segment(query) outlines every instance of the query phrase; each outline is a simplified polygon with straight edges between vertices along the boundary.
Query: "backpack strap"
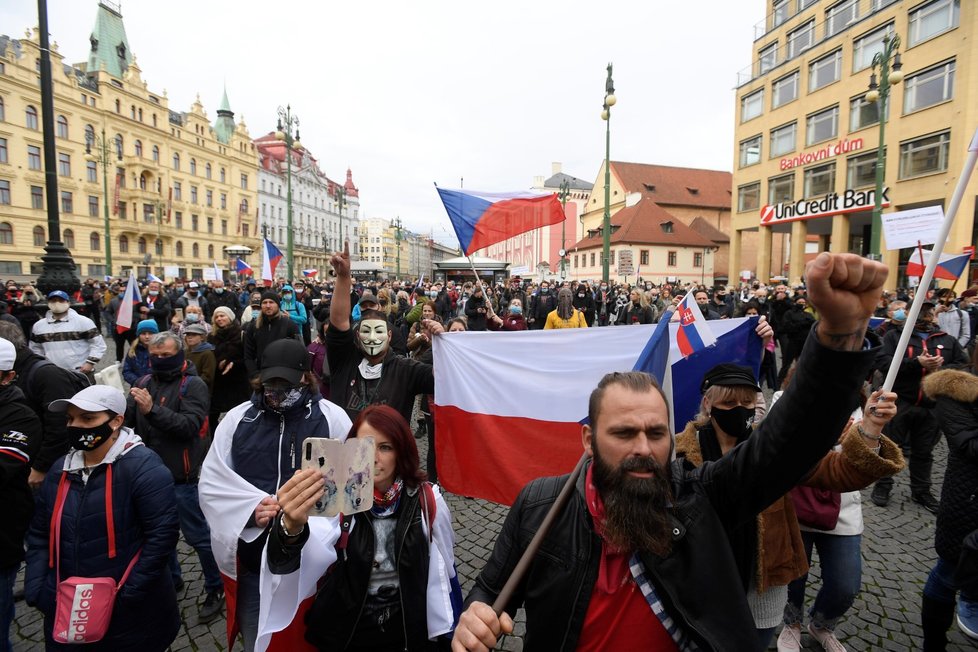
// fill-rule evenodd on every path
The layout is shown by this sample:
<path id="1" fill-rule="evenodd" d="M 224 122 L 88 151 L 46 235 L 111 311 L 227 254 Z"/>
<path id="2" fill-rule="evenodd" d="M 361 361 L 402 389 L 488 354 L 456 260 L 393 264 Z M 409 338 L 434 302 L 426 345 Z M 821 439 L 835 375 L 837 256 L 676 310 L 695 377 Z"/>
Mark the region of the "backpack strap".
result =
<path id="1" fill-rule="evenodd" d="M 117 557 L 112 494 L 112 464 L 107 464 L 106 469 L 105 503 L 108 549 L 108 558 L 111 559 Z"/>
<path id="2" fill-rule="evenodd" d="M 50 524 L 49 539 L 49 568 L 59 567 L 60 526 L 64 505 L 69 488 L 68 472 L 62 471 L 59 481 L 56 493 L 56 498 L 52 513 Z M 60 573 L 57 578 L 60 582 Z"/>
<path id="3" fill-rule="evenodd" d="M 341 534 L 335 546 L 337 553 L 337 560 L 339 559 L 341 550 L 343 553 L 345 559 L 345 551 L 348 545 L 349 538 L 353 515 L 348 515 L 340 513 L 340 522 Z"/>

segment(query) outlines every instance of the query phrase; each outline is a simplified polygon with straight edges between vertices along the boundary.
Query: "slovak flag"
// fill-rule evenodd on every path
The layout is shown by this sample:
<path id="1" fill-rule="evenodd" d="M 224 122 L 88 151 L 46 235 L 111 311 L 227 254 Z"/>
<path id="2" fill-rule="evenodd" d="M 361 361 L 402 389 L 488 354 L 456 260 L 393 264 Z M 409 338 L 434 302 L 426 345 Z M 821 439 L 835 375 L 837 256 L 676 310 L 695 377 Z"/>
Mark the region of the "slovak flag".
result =
<path id="1" fill-rule="evenodd" d="M 284 256 L 280 250 L 267 238 L 263 238 L 263 249 L 264 253 L 263 257 L 262 278 L 266 285 L 270 286 L 274 280 L 274 276 L 276 268 Z"/>
<path id="2" fill-rule="evenodd" d="M 246 262 L 239 257 L 236 257 L 236 271 L 239 276 L 244 275 L 253 275 L 253 270 L 251 266 Z"/>
<path id="3" fill-rule="evenodd" d="M 499 193 L 464 190 L 452 190 L 436 188 L 448 214 L 465 255 L 480 249 L 543 226 L 555 224 L 565 220 L 565 214 L 556 194 L 540 194 L 523 191 Z"/>
<path id="4" fill-rule="evenodd" d="M 121 334 L 133 327 L 134 313 L 134 304 L 139 304 L 142 300 L 136 280 L 135 274 L 130 274 L 126 289 L 120 302 L 116 320 L 116 332 Z"/>
<path id="5" fill-rule="evenodd" d="M 303 269 L 302 273 L 304 277 L 313 277 L 317 276 L 319 270 L 315 269 Z"/>
<path id="6" fill-rule="evenodd" d="M 934 278 L 955 281 L 964 273 L 972 256 L 971 252 L 962 254 L 942 254 L 935 269 Z M 926 264 L 933 250 L 917 248 L 913 253 L 908 261 L 906 271 L 907 276 L 922 277 L 925 270 Z"/>
<path id="7" fill-rule="evenodd" d="M 693 292 L 689 291 L 678 305 L 677 310 L 679 321 L 679 329 L 677 333 L 677 342 L 680 353 L 684 358 L 715 344 L 716 338 L 706 321 L 693 297 Z"/>

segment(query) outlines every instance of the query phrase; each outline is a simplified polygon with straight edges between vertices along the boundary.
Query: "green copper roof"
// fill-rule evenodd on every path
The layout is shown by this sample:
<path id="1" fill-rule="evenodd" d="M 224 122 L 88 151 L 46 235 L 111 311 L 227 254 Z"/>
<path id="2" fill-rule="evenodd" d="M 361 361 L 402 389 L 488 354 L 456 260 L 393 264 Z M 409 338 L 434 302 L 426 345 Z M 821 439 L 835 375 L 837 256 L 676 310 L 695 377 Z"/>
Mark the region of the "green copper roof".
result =
<path id="1" fill-rule="evenodd" d="M 214 124 L 214 130 L 219 141 L 224 144 L 229 144 L 235 129 L 235 125 L 232 112 L 225 87 L 222 99 L 219 107 L 217 111 L 217 117 Z"/>
<path id="2" fill-rule="evenodd" d="M 91 47 L 88 62 L 88 70 L 94 73 L 104 68 L 112 76 L 121 79 L 132 60 L 132 53 L 129 47 L 121 14 L 118 9 L 111 6 L 104 2 L 100 2 L 94 29 L 90 37 Z"/>
<path id="3" fill-rule="evenodd" d="M 219 107 L 218 108 L 218 112 L 222 111 L 231 112 L 231 110 L 227 94 L 226 86 L 225 86 L 222 99 Z"/>

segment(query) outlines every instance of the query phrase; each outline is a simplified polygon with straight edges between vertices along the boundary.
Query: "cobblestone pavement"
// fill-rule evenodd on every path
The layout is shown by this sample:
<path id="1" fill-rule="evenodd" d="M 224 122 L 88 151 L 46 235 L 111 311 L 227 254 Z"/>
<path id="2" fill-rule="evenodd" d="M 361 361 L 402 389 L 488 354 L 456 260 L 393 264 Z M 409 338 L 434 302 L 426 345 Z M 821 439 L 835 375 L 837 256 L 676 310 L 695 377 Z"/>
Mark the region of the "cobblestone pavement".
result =
<path id="1" fill-rule="evenodd" d="M 882 650 L 900 652 L 920 649 L 922 641 L 919 619 L 920 594 L 928 573 L 936 558 L 933 548 L 934 516 L 911 501 L 905 472 L 897 477 L 890 505 L 886 508 L 878 508 L 869 499 L 869 489 L 863 492 L 865 531 L 863 538 L 863 587 L 852 608 L 838 628 L 838 637 L 850 651 Z M 452 512 L 456 535 L 456 562 L 463 590 L 466 594 L 488 558 L 508 508 L 490 502 L 448 494 L 446 498 Z M 197 623 L 197 611 L 203 600 L 203 578 L 194 552 L 181 541 L 179 549 L 186 585 L 180 601 L 184 626 L 172 647 L 173 651 L 221 651 L 227 649 L 224 618 L 203 626 Z M 43 649 L 42 619 L 38 613 L 19 600 L 16 605 L 16 618 L 11 634 L 15 652 Z M 501 640 L 497 649 L 519 652 L 523 649 L 524 619 L 522 610 L 518 615 L 514 634 Z M 935 495 L 939 495 L 947 453 L 943 440 L 935 450 L 934 484 Z M 949 650 L 956 652 L 976 649 L 976 645 L 958 632 L 955 624 L 949 634 Z M 819 585 L 817 560 L 809 579 L 806 607 L 810 606 Z M 805 650 L 820 650 L 819 644 L 804 633 L 802 640 Z M 419 440 L 421 459 L 425 460 L 426 440 Z"/>

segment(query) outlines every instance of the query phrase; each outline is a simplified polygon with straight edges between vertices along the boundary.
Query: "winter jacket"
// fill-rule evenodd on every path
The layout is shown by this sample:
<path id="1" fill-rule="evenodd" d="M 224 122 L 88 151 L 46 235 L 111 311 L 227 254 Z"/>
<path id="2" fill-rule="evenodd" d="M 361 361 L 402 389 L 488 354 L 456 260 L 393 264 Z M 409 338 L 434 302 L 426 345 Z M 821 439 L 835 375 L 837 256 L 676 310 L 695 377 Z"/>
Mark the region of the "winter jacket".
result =
<path id="1" fill-rule="evenodd" d="M 527 322 L 533 321 L 532 327 L 536 329 L 541 329 L 544 327 L 548 314 L 556 308 L 557 301 L 556 292 L 549 290 L 547 294 L 543 294 L 539 291 L 530 298 L 529 308 L 526 312 Z M 526 310 L 526 303 L 524 307 Z"/>
<path id="2" fill-rule="evenodd" d="M 936 412 L 941 428 L 947 439 L 949 449 L 935 531 L 935 548 L 940 558 L 956 565 L 960 556 L 962 541 L 972 531 L 978 529 L 978 414 L 978 377 L 966 371 L 956 370 L 944 370 L 928 375 L 923 381 L 923 389 L 927 396 L 936 402 Z"/>
<path id="3" fill-rule="evenodd" d="M 192 362 L 186 361 L 182 370 L 166 375 L 152 374 L 137 381 L 137 385 L 147 390 L 154 401 L 151 411 L 144 415 L 138 409 L 132 396 L 128 397 L 126 424 L 141 436 L 145 444 L 157 453 L 171 472 L 176 484 L 195 484 L 199 475 L 200 467 L 209 445 L 207 422 L 209 410 L 209 390 L 198 374 Z"/>
<path id="4" fill-rule="evenodd" d="M 4 496 L 4 503 L 7 511 L 6 526 L 0 530 L 0 568 L 5 570 L 17 565 L 24 559 L 24 538 L 34 510 L 34 499 L 27 482 L 32 462 L 40 448 L 42 437 L 41 420 L 27 403 L 22 391 L 14 385 L 0 387 L 0 457 L 0 495 Z"/>
<path id="5" fill-rule="evenodd" d="M 937 313 L 937 319 L 940 330 L 953 336 L 963 348 L 968 344 L 971 338 L 971 320 L 969 315 L 964 311 L 951 305 L 950 309 L 944 312 Z"/>
<path id="6" fill-rule="evenodd" d="M 508 313 L 500 316 L 502 320 L 502 324 L 497 324 L 492 321 L 488 322 L 488 329 L 494 331 L 522 331 L 527 330 L 527 326 L 526 321 L 522 313 L 518 314 Z"/>
<path id="7" fill-rule="evenodd" d="M 629 301 L 627 305 L 627 309 L 621 312 L 618 323 L 623 325 L 642 324 L 652 324 L 655 320 L 655 314 L 654 310 L 651 306 L 643 307 L 640 305 L 636 306 L 633 301 Z"/>
<path id="8" fill-rule="evenodd" d="M 214 381 L 217 371 L 217 365 L 216 358 L 214 354 L 215 347 L 210 342 L 204 341 L 192 350 L 186 353 L 186 359 L 192 363 L 196 369 L 199 376 L 204 381 L 208 388 L 209 393 L 213 393 Z"/>
<path id="9" fill-rule="evenodd" d="M 800 350 L 803 345 L 812 327 L 816 320 L 811 313 L 796 306 L 793 306 L 784 313 L 780 321 L 780 327 L 779 334 L 784 336 L 796 352 Z"/>
<path id="10" fill-rule="evenodd" d="M 201 309 L 203 313 L 203 320 L 210 322 L 212 307 L 204 296 L 198 292 L 198 296 L 194 297 L 197 301 L 197 304 Z M 192 298 L 186 292 L 173 302 L 174 307 L 182 309 L 186 314 L 186 309 L 191 303 Z"/>
<path id="11" fill-rule="evenodd" d="M 587 328 L 588 324 L 583 313 L 576 309 L 572 309 L 572 313 L 570 319 L 564 319 L 559 316 L 555 309 L 548 314 L 544 328 L 549 329 L 578 328 Z"/>
<path id="12" fill-rule="evenodd" d="M 34 324 L 30 338 L 30 348 L 33 352 L 46 357 L 59 366 L 75 370 L 88 363 L 94 366 L 100 361 L 106 350 L 106 345 L 102 336 L 91 319 L 81 315 L 70 308 L 64 316 L 57 318 L 50 311 Z"/>
<path id="13" fill-rule="evenodd" d="M 150 356 L 148 348 L 140 342 L 134 342 L 131 353 L 125 356 L 123 364 L 123 378 L 131 387 L 140 378 L 150 373 Z"/>
<path id="14" fill-rule="evenodd" d="M 940 369 L 959 368 L 967 366 L 969 362 L 967 356 L 955 338 L 939 330 L 921 336 L 920 332 L 914 332 L 910 337 L 904 357 L 901 362 L 892 390 L 901 401 L 924 407 L 933 407 L 934 403 L 924 395 L 920 382 L 930 373 L 919 363 L 918 356 L 926 350 L 930 355 L 941 355 L 945 360 Z M 887 373 L 901 336 L 902 329 L 892 328 L 885 335 L 874 367 L 883 374 Z"/>
<path id="15" fill-rule="evenodd" d="M 28 535 L 27 567 L 25 577 L 25 599 L 45 614 L 45 635 L 49 651 L 78 649 L 75 645 L 55 645 L 51 641 L 56 586 L 55 571 L 49 565 L 49 537 L 53 536 L 50 525 L 62 468 L 80 468 L 68 473 L 69 487 L 61 523 L 60 561 L 61 577 L 110 577 L 119 580 L 133 557 L 139 552 L 140 556 L 126 582 L 117 595 L 109 629 L 103 640 L 84 649 L 102 651 L 127 650 L 162 651 L 175 639 L 181 624 L 169 564 L 178 539 L 178 519 L 172 479 L 158 456 L 139 442 L 139 438 L 126 428 L 102 463 L 92 469 L 87 481 L 83 481 L 82 462 L 71 463 L 82 454 L 77 452 L 58 460 L 54 468 L 59 470 L 47 475 L 37 495 L 36 509 Z M 109 558 L 108 548 L 106 504 L 107 468 L 112 465 L 112 518 L 115 536 L 115 557 Z"/>
<path id="16" fill-rule="evenodd" d="M 208 337 L 208 342 L 214 345 L 214 351 L 217 367 L 211 399 L 211 413 L 225 412 L 249 398 L 251 392 L 244 357 L 244 347 L 242 339 L 242 329 L 237 320 L 224 329 L 214 329 Z M 231 371 L 222 374 L 222 365 L 232 364 Z"/>
<path id="17" fill-rule="evenodd" d="M 217 294 L 216 289 L 212 289 L 206 296 L 206 301 L 211 313 L 218 307 L 226 307 L 230 309 L 236 317 L 240 317 L 243 308 L 237 296 L 234 292 L 224 288 L 223 292 Z"/>
<path id="18" fill-rule="evenodd" d="M 716 462 L 708 462 L 697 468 L 682 458 L 671 464 L 672 501 L 669 511 L 673 534 L 671 551 L 663 558 L 640 550 L 638 555 L 668 614 L 704 650 L 740 652 L 756 648 L 757 637 L 743 587 L 727 540 L 727 532 L 750 521 L 797 483 L 831 449 L 857 402 L 858 392 L 875 356 L 875 351 L 841 352 L 822 347 L 812 335 L 799 362 L 799 370 L 779 409 L 771 412 L 749 439 Z M 584 498 L 584 472 L 569 503 L 558 516 L 522 582 L 504 609 L 513 616 L 521 605 L 526 608 L 526 649 L 576 650 L 599 566 L 602 544 L 594 529 Z M 492 603 L 565 482 L 566 477 L 537 479 L 524 488 L 509 512 L 490 557 L 466 601 Z"/>
<path id="19" fill-rule="evenodd" d="M 170 321 L 172 313 L 171 300 L 164 294 L 162 293 L 155 297 L 152 297 L 148 295 L 144 296 L 140 307 L 144 307 L 148 308 L 148 316 L 156 321 L 160 332 L 170 329 Z"/>
<path id="20" fill-rule="evenodd" d="M 280 303 L 280 309 L 283 313 L 287 314 L 292 321 L 300 328 L 308 321 L 306 309 L 301 301 L 295 301 L 294 299 L 288 302 L 282 300 Z"/>
<path id="21" fill-rule="evenodd" d="M 248 378 L 254 378 L 260 371 L 262 353 L 267 345 L 277 340 L 290 338 L 302 341 L 297 325 L 283 313 L 279 312 L 275 318 L 269 319 L 264 315 L 259 315 L 258 319 L 247 324 L 243 329 L 244 357 Z"/>
<path id="22" fill-rule="evenodd" d="M 51 412 L 47 408 L 51 401 L 72 397 L 76 392 L 75 386 L 70 383 L 65 370 L 53 364 L 46 364 L 45 358 L 26 349 L 18 349 L 14 369 L 17 373 L 15 383 L 23 392 L 27 403 L 41 419 L 43 430 L 38 450 L 31 460 L 31 468 L 46 473 L 56 459 L 67 453 L 69 446 L 64 413 Z"/>
<path id="23" fill-rule="evenodd" d="M 596 306 L 593 293 L 585 288 L 583 292 L 579 291 L 574 293 L 572 303 L 573 307 L 582 312 L 589 327 L 593 325 L 595 318 L 596 310 Z"/>
<path id="24" fill-rule="evenodd" d="M 474 331 L 483 331 L 487 330 L 487 319 L 486 302 L 484 297 L 473 297 L 469 298 L 465 305 L 465 314 L 468 325 L 467 330 Z"/>

